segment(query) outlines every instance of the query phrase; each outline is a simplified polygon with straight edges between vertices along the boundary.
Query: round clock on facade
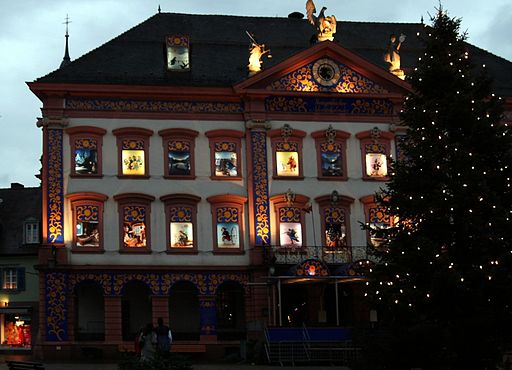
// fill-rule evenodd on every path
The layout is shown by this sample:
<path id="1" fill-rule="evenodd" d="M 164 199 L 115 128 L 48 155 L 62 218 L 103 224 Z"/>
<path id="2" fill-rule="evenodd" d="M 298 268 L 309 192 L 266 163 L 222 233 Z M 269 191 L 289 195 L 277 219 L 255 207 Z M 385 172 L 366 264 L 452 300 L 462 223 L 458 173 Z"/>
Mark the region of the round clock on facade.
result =
<path id="1" fill-rule="evenodd" d="M 316 82 L 323 86 L 332 86 L 336 84 L 339 80 L 340 76 L 340 69 L 336 62 L 330 59 L 324 59 L 319 60 L 315 62 L 312 68 L 313 79 L 314 78 Z"/>

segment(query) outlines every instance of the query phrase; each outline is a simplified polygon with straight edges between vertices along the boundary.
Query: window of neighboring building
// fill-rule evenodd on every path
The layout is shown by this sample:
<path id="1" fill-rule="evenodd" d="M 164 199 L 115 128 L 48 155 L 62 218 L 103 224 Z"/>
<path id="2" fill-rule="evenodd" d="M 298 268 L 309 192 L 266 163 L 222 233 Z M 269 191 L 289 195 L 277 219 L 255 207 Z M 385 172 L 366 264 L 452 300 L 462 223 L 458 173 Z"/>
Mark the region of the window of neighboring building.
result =
<path id="1" fill-rule="evenodd" d="M 275 230 L 277 230 L 278 234 L 276 238 L 276 242 L 280 247 L 299 248 L 305 245 L 305 223 L 304 214 L 309 198 L 303 195 L 293 193 L 289 191 L 289 192 L 271 197 L 270 200 L 274 207 L 276 226 Z"/>
<path id="2" fill-rule="evenodd" d="M 118 176 L 125 178 L 149 178 L 149 138 L 154 132 L 151 130 L 140 128 L 131 128 L 121 128 L 113 130 L 113 134 L 117 136 L 117 141 L 119 157 L 118 164 Z"/>
<path id="3" fill-rule="evenodd" d="M 28 220 L 24 222 L 24 244 L 37 244 L 40 242 L 39 229 L 39 222 L 35 220 Z"/>
<path id="4" fill-rule="evenodd" d="M 393 139 L 394 135 L 388 132 L 383 132 L 376 127 L 372 130 L 359 133 L 355 136 L 360 140 L 361 146 L 363 174 L 363 180 L 373 180 L 388 181 L 388 159 L 390 156 L 391 139 Z"/>
<path id="5" fill-rule="evenodd" d="M 348 180 L 346 160 L 346 140 L 350 137 L 349 133 L 342 131 L 333 129 L 331 125 L 327 130 L 317 131 L 311 134 L 314 139 L 315 139 L 317 151 L 317 158 L 318 178 L 321 180 Z"/>
<path id="6" fill-rule="evenodd" d="M 21 267 L 6 267 L 1 269 L 0 270 L 0 286 L 2 290 L 7 290 L 11 291 L 12 290 L 21 291 L 25 290 L 25 268 Z"/>
<path id="7" fill-rule="evenodd" d="M 92 251 L 96 252 L 103 251 L 103 203 L 107 200 L 107 196 L 99 193 L 85 192 L 68 194 L 67 197 L 71 203 L 73 221 L 75 226 L 73 236 L 73 252 Z"/>
<path id="8" fill-rule="evenodd" d="M 5 268 L 7 269 L 3 269 L 2 289 L 7 290 L 16 290 L 18 287 L 18 273 L 17 269 L 13 268 Z"/>
<path id="9" fill-rule="evenodd" d="M 212 204 L 213 225 L 214 243 L 214 253 L 241 253 L 243 250 L 243 207 L 248 198 L 231 194 L 212 196 L 206 199 Z"/>
<path id="10" fill-rule="evenodd" d="M 124 252 L 148 252 L 151 248 L 150 235 L 150 219 L 151 203 L 155 198 L 149 195 L 136 193 L 115 194 L 114 198 L 118 203 L 118 208 L 120 224 L 120 250 Z"/>
<path id="11" fill-rule="evenodd" d="M 197 205 L 201 198 L 197 196 L 188 194 L 169 194 L 159 198 L 164 202 L 166 211 L 167 239 L 167 251 L 174 253 L 197 253 Z"/>
<path id="12" fill-rule="evenodd" d="M 271 139 L 272 147 L 273 169 L 273 177 L 277 179 L 303 179 L 302 152 L 302 139 L 307 135 L 304 131 L 293 129 L 288 125 L 286 123 L 282 128 L 270 131 L 269 136 Z"/>
<path id="13" fill-rule="evenodd" d="M 167 64 L 167 69 L 170 71 L 190 71 L 189 48 L 189 37 L 184 35 L 171 35 L 166 37 Z"/>
<path id="14" fill-rule="evenodd" d="M 364 204 L 366 223 L 369 226 L 368 237 L 369 244 L 376 248 L 382 246 L 385 241 L 378 232 L 379 230 L 386 229 L 393 226 L 396 221 L 394 217 L 388 214 L 386 209 L 378 204 L 377 203 L 374 196 L 370 195 L 362 198 L 359 200 Z"/>
<path id="15" fill-rule="evenodd" d="M 210 139 L 211 165 L 211 178 L 215 180 L 240 180 L 242 177 L 242 171 L 241 164 L 242 160 L 241 153 L 241 139 L 244 135 L 244 133 L 236 130 L 214 130 L 204 133 Z"/>
<path id="16" fill-rule="evenodd" d="M 163 139 L 164 157 L 164 178 L 181 179 L 195 179 L 195 168 L 194 153 L 195 139 L 198 135 L 198 132 L 190 129 L 166 129 L 158 132 Z"/>
<path id="17" fill-rule="evenodd" d="M 71 177 L 98 177 L 102 176 L 102 139 L 106 132 L 104 129 L 90 126 L 80 126 L 68 128 L 64 131 L 69 135 L 71 150 Z"/>

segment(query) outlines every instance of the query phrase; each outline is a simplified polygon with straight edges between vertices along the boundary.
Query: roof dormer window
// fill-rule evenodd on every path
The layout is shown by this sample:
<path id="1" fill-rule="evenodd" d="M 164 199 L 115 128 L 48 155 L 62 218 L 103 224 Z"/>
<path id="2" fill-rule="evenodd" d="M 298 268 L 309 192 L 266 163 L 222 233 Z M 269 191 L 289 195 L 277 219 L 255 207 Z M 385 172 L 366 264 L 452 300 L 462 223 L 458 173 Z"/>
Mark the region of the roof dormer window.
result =
<path id="1" fill-rule="evenodd" d="M 167 37 L 166 41 L 167 59 L 167 69 L 170 71 L 186 71 L 190 70 L 189 55 L 189 40 L 188 36 L 180 35 L 172 35 Z"/>

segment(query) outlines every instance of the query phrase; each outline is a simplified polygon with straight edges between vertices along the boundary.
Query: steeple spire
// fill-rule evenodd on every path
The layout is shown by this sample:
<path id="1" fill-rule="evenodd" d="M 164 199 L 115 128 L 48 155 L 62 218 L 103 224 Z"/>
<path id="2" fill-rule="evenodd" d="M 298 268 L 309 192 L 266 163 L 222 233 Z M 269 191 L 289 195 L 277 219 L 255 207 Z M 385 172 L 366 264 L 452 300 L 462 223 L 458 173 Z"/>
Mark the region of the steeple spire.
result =
<path id="1" fill-rule="evenodd" d="M 62 24 L 66 24 L 66 32 L 65 37 L 66 41 L 65 46 L 65 52 L 63 60 L 60 65 L 60 68 L 62 68 L 71 63 L 71 60 L 69 54 L 68 40 L 69 38 L 68 28 L 68 24 L 72 22 L 69 19 L 68 15 L 66 15 L 66 18 L 64 23 Z"/>

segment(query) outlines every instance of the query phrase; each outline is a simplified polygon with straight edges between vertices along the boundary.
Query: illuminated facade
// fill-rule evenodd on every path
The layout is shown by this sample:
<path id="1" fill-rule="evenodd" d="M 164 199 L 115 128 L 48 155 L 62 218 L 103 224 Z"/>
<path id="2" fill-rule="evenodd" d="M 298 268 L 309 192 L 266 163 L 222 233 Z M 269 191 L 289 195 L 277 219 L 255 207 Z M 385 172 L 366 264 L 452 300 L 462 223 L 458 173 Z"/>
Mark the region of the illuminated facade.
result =
<path id="1" fill-rule="evenodd" d="M 358 275 L 357 265 L 367 258 L 367 246 L 378 247 L 378 240 L 360 229 L 360 221 L 384 228 L 392 221 L 375 206 L 372 195 L 387 181 L 389 160 L 399 155 L 398 138 L 403 135 L 398 116 L 404 95 L 411 90 L 407 83 L 389 72 L 381 59 L 384 43 L 358 48 L 362 40 L 343 38 L 345 28 L 359 26 L 366 35 L 374 24 L 337 22 L 339 38 L 310 45 L 311 25 L 305 20 L 290 18 L 255 18 L 250 32 L 272 49 L 273 58 L 263 60 L 262 71 L 247 77 L 246 17 L 208 16 L 195 16 L 159 13 L 84 57 L 29 84 L 31 90 L 41 99 L 43 116 L 38 122 L 43 134 L 43 245 L 39 252 L 40 274 L 40 343 L 48 356 L 68 358 L 83 344 L 100 347 L 106 356 L 132 348 L 134 336 L 141 327 L 162 317 L 175 332 L 173 350 L 221 355 L 222 349 L 247 338 L 261 338 L 264 326 L 303 326 L 365 327 L 371 318 L 360 291 L 365 278 Z M 421 52 L 413 39 L 402 53 L 402 70 Z M 403 33 L 423 32 L 421 24 L 384 24 L 385 29 L 403 28 Z M 207 24 L 217 32 L 201 33 L 199 25 Z M 512 68 L 505 60 L 502 68 Z"/>

